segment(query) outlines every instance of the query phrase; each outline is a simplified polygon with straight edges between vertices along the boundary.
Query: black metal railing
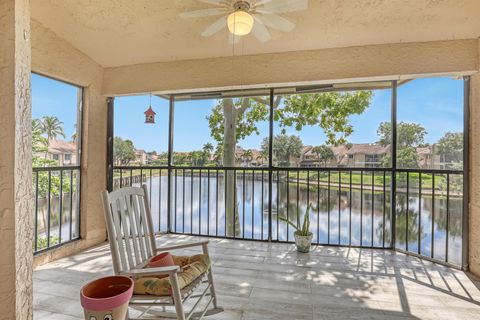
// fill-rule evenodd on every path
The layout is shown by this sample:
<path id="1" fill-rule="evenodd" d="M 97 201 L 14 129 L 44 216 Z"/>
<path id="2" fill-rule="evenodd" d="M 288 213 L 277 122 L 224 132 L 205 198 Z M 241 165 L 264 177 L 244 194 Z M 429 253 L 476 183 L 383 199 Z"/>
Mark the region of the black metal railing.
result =
<path id="1" fill-rule="evenodd" d="M 76 166 L 66 167 L 55 167 L 33 168 L 34 209 L 35 207 L 34 226 L 34 253 L 38 253 L 53 248 L 80 238 L 80 201 L 79 197 L 80 181 L 80 167 Z"/>
<path id="2" fill-rule="evenodd" d="M 112 176 L 113 190 L 127 186 L 140 186 L 147 183 L 150 197 L 150 208 L 152 215 L 154 227 L 156 232 L 165 232 L 169 230 L 168 201 L 167 201 L 169 194 L 169 180 L 168 167 L 115 167 Z"/>
<path id="3" fill-rule="evenodd" d="M 396 231 L 396 243 L 395 248 L 401 251 L 449 264 L 457 266 L 462 266 L 463 229 L 465 216 L 464 199 L 464 172 L 460 170 L 426 170 L 396 169 Z"/>
<path id="4" fill-rule="evenodd" d="M 372 168 L 277 168 L 269 169 L 264 167 L 240 168 L 205 167 L 115 167 L 113 173 L 113 187 L 147 184 L 150 191 L 150 204 L 156 231 L 218 237 L 285 242 L 294 242 L 294 229 L 280 218 L 286 218 L 295 223 L 302 218 L 309 205 L 313 243 L 318 244 L 371 248 L 392 248 L 440 262 L 457 266 L 461 265 L 463 213 L 463 170 L 435 170 Z"/>
<path id="5" fill-rule="evenodd" d="M 283 217 L 294 222 L 301 219 L 308 205 L 310 206 L 311 231 L 314 233 L 313 242 L 319 244 L 383 248 L 391 248 L 391 232 L 389 232 L 391 218 L 390 209 L 390 189 L 391 173 L 385 169 L 365 168 L 320 168 L 298 169 L 276 169 L 274 176 L 276 184 L 276 217 L 273 221 L 274 239 L 281 241 L 294 241 L 293 229 L 278 218 Z M 300 213 L 300 218 L 296 215 Z"/>

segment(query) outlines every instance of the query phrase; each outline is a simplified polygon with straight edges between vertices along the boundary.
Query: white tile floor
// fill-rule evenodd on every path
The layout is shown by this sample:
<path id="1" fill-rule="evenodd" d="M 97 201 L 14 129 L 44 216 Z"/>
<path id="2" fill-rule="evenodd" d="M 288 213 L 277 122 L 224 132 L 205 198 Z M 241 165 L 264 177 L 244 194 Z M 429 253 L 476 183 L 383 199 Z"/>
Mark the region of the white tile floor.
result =
<path id="1" fill-rule="evenodd" d="M 214 274 L 220 304 L 225 308 L 226 312 L 209 318 L 225 320 L 235 319 L 250 320 L 279 319 L 434 319 L 480 319 L 480 283 L 462 272 L 388 250 L 376 250 L 330 247 L 317 247 L 309 254 L 298 254 L 293 245 L 286 244 L 219 239 L 211 239 L 210 252 L 213 259 Z M 104 244 L 76 255 L 65 258 L 38 268 L 34 273 L 34 319 L 64 320 L 83 319 L 79 298 L 79 288 L 91 279 L 113 273 L 108 245 Z M 182 241 L 199 240 L 195 237 L 166 235 L 158 239 L 159 245 Z M 194 251 L 184 251 L 189 254 Z"/>

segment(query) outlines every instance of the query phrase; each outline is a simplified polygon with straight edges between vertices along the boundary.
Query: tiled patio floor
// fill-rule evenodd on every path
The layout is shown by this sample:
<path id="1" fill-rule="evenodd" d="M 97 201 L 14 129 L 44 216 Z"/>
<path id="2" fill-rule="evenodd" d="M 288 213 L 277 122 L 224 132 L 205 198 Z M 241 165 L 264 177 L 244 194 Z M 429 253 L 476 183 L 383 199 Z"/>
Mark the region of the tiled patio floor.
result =
<path id="1" fill-rule="evenodd" d="M 214 273 L 220 304 L 225 308 L 226 312 L 209 318 L 225 320 L 236 319 L 253 320 L 276 319 L 429 319 L 480 319 L 480 284 L 463 272 L 390 251 L 331 247 L 317 247 L 309 254 L 298 254 L 293 245 L 285 244 L 219 239 L 211 239 L 210 250 L 213 260 Z M 112 273 L 109 245 L 105 244 L 79 254 L 65 258 L 38 268 L 34 273 L 34 320 L 64 320 L 83 319 L 79 298 L 79 288 L 91 279 Z M 166 235 L 158 239 L 158 244 L 170 244 L 174 242 L 200 239 L 195 237 Z"/>

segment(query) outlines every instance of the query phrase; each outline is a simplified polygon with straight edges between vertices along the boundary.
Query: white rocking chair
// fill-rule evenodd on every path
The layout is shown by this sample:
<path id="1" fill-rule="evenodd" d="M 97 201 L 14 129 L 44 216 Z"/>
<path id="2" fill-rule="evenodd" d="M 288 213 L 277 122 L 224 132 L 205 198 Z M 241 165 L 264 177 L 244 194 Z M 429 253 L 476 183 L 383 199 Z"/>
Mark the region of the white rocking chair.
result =
<path id="1" fill-rule="evenodd" d="M 217 304 L 217 297 L 215 291 L 211 267 L 206 272 L 180 291 L 177 274 L 180 270 L 179 266 L 149 268 L 145 268 L 151 258 L 161 252 L 198 246 L 202 246 L 203 253 L 208 255 L 208 240 L 191 243 L 186 243 L 165 247 L 157 248 L 155 238 L 152 219 L 148 203 L 148 193 L 145 184 L 142 188 L 136 187 L 127 187 L 109 193 L 105 191 L 102 193 L 106 223 L 115 274 L 129 276 L 134 278 L 151 276 L 168 275 L 172 291 L 172 296 L 134 295 L 130 301 L 130 306 L 150 307 L 162 307 L 161 311 L 155 311 L 155 318 L 146 319 L 157 319 L 174 318 L 182 320 L 197 319 L 202 319 L 206 316 L 215 314 L 224 311 Z M 189 300 L 193 305 L 188 313 L 184 311 L 184 304 Z M 203 310 L 197 311 L 203 298 L 209 298 Z M 175 308 L 175 312 L 166 310 L 170 306 Z M 213 302 L 213 308 L 209 307 Z"/>

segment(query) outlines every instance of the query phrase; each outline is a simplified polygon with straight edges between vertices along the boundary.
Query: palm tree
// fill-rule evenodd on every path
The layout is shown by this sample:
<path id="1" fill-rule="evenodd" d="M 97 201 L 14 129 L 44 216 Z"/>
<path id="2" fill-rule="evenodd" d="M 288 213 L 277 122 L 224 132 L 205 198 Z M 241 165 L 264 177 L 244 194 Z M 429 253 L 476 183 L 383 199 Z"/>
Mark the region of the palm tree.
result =
<path id="1" fill-rule="evenodd" d="M 203 150 L 204 152 L 210 155 L 211 153 L 214 149 L 213 145 L 210 143 L 206 143 L 205 145 L 204 143 Z"/>
<path id="2" fill-rule="evenodd" d="M 247 167 L 249 166 L 251 161 L 252 161 L 253 154 L 252 150 L 249 149 L 244 151 L 242 157 L 245 162 L 246 160 L 247 166 Z"/>
<path id="3" fill-rule="evenodd" d="M 212 153 L 214 149 L 213 145 L 210 143 L 205 143 L 202 150 L 203 151 L 205 159 L 205 162 L 210 161 L 210 158 Z"/>
<path id="4" fill-rule="evenodd" d="M 46 153 L 48 148 L 46 138 L 42 136 L 43 134 L 43 130 L 41 122 L 39 119 L 33 119 L 32 122 L 32 146 L 33 156 L 35 157 L 37 153 L 43 152 Z"/>
<path id="5" fill-rule="evenodd" d="M 43 134 L 43 127 L 42 123 L 40 119 L 32 119 L 32 132 L 41 132 L 39 133 Z"/>
<path id="6" fill-rule="evenodd" d="M 49 142 L 59 136 L 66 137 L 63 128 L 63 124 L 57 117 L 53 116 L 44 116 L 42 119 L 42 126 L 44 134 L 46 134 Z"/>
<path id="7" fill-rule="evenodd" d="M 259 156 L 258 154 L 255 160 L 257 161 L 257 165 L 260 164 L 260 166 L 263 166 L 264 159 L 265 159 L 264 155 L 260 153 Z"/>

